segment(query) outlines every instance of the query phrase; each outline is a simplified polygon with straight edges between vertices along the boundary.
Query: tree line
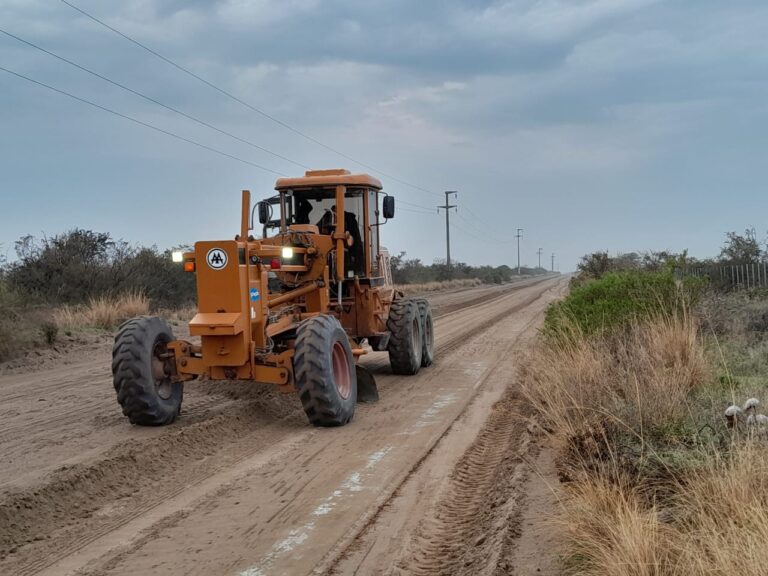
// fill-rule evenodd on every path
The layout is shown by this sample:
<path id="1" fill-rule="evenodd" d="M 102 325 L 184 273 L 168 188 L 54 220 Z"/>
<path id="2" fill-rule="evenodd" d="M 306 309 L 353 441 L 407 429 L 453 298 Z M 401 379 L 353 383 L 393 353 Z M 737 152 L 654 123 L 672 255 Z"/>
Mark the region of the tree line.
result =
<path id="1" fill-rule="evenodd" d="M 680 252 L 664 251 L 630 252 L 610 256 L 607 251 L 597 251 L 583 256 L 577 267 L 578 275 L 577 283 L 601 278 L 608 273 L 615 272 L 637 271 L 658 272 L 734 265 L 734 266 L 764 263 L 768 262 L 768 239 L 760 240 L 754 228 L 747 228 L 744 233 L 730 232 L 726 233 L 726 238 L 718 256 L 710 258 L 696 258 L 689 255 L 687 249 Z"/>

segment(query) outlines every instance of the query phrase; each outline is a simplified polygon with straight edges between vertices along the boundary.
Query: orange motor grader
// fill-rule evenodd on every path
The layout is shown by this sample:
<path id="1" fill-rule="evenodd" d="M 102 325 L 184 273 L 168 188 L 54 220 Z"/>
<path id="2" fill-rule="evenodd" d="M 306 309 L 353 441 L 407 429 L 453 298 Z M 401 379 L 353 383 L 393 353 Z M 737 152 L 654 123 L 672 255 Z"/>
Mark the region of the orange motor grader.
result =
<path id="1" fill-rule="evenodd" d="M 378 394 L 373 376 L 356 361 L 370 349 L 388 352 L 393 373 L 411 375 L 433 362 L 433 329 L 431 309 L 425 300 L 404 298 L 392 285 L 388 253 L 380 245 L 380 227 L 394 216 L 394 197 L 384 194 L 380 181 L 366 174 L 352 174 L 345 170 L 308 171 L 303 177 L 279 179 L 276 184 L 277 195 L 251 206 L 250 192 L 243 191 L 240 233 L 231 240 L 197 241 L 192 252 L 173 255 L 187 271 L 196 274 L 198 312 L 189 323 L 189 332 L 195 341 L 177 340 L 164 319 L 146 316 L 129 320 L 118 329 L 113 350 L 113 382 L 122 411 L 134 425 L 164 425 L 176 420 L 181 408 L 184 382 L 203 376 L 217 380 L 248 380 L 279 385 L 285 391 L 296 392 L 312 425 L 335 426 L 347 424 L 352 419 L 357 401 L 377 401 Z M 254 213 L 258 214 L 261 238 L 253 238 Z"/>

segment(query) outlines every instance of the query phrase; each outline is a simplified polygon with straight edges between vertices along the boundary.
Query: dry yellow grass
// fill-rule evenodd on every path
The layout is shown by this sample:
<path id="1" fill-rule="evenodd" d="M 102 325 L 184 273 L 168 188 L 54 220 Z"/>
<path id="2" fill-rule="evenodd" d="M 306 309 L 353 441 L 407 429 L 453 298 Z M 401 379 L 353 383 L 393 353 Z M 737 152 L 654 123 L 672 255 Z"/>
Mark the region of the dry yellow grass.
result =
<path id="1" fill-rule="evenodd" d="M 646 504 L 630 481 L 616 483 L 594 476 L 569 488 L 565 501 L 563 525 L 570 538 L 572 558 L 569 573 L 582 575 L 639 576 L 706 576 L 717 575 L 762 576 L 768 573 L 768 454 L 764 442 L 750 440 L 733 447 L 726 457 L 713 451 L 707 464 L 693 471 L 678 488 L 673 503 L 662 516 L 655 507 Z"/>
<path id="2" fill-rule="evenodd" d="M 708 369 L 695 321 L 688 315 L 675 315 L 635 324 L 626 331 L 610 337 L 598 338 L 575 337 L 544 343 L 528 362 L 523 390 L 550 428 L 563 437 L 577 436 L 592 429 L 596 422 L 607 420 L 641 437 L 647 429 L 685 416 L 688 411 L 687 398 L 691 390 L 705 380 Z"/>
<path id="3" fill-rule="evenodd" d="M 92 328 L 111 329 L 128 319 L 137 316 L 149 314 L 149 300 L 142 292 L 131 292 L 116 296 L 103 296 L 91 298 L 88 304 L 83 306 L 65 306 L 53 312 L 54 321 L 59 328 L 70 331 L 85 328 Z"/>
<path id="4" fill-rule="evenodd" d="M 564 525 L 571 542 L 571 554 L 575 561 L 570 572 L 574 574 L 616 576 L 658 576 L 674 574 L 675 554 L 668 545 L 673 536 L 671 528 L 661 523 L 655 509 L 644 507 L 630 485 L 617 485 L 598 477 L 593 477 L 573 487 L 565 504 L 566 515 Z"/>
<path id="5" fill-rule="evenodd" d="M 594 338 L 572 338 L 543 345 L 530 360 L 525 373 L 525 391 L 549 431 L 567 448 L 560 464 L 570 482 L 564 484 L 561 520 L 568 541 L 566 572 L 586 576 L 700 576 L 735 574 L 753 576 L 768 574 L 768 450 L 765 437 L 734 437 L 730 446 L 703 443 L 686 445 L 676 427 L 691 420 L 696 393 L 711 377 L 695 320 L 684 314 L 637 324 L 617 335 Z M 660 430 L 669 435 L 662 444 L 676 452 L 672 461 L 654 452 L 652 437 Z M 654 457 L 659 466 L 646 475 L 639 460 Z M 665 462 L 676 462 L 674 470 L 664 469 Z"/>
<path id="6" fill-rule="evenodd" d="M 695 472 L 680 493 L 677 512 L 680 566 L 686 566 L 684 574 L 700 576 L 715 574 L 732 574 L 755 576 L 768 574 L 768 452 L 763 441 L 750 440 L 733 448 L 728 457 L 714 456 L 704 468 Z"/>

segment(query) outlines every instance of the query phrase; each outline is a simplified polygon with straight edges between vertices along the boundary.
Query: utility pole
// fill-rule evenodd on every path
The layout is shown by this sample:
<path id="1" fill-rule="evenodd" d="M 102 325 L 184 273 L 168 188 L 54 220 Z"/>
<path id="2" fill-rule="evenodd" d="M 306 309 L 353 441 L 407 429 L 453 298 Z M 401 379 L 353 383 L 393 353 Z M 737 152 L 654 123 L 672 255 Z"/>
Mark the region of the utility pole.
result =
<path id="1" fill-rule="evenodd" d="M 543 248 L 539 248 L 537 252 L 538 258 L 538 268 L 541 269 L 541 256 L 543 252 Z"/>
<path id="2" fill-rule="evenodd" d="M 554 272 L 555 270 L 554 259 L 555 261 L 555 253 L 552 253 L 551 258 L 551 271 Z"/>
<path id="3" fill-rule="evenodd" d="M 523 229 L 519 228 L 518 227 L 516 236 L 517 242 L 517 271 L 519 277 L 521 275 L 520 256 L 520 240 L 522 236 Z"/>
<path id="4" fill-rule="evenodd" d="M 445 205 L 438 205 L 438 214 L 440 209 L 444 209 L 446 218 L 446 261 L 449 272 L 451 267 L 450 248 L 450 233 L 449 212 L 451 208 L 456 208 L 458 205 L 449 205 L 449 195 L 453 195 L 457 198 L 458 191 L 445 191 Z"/>

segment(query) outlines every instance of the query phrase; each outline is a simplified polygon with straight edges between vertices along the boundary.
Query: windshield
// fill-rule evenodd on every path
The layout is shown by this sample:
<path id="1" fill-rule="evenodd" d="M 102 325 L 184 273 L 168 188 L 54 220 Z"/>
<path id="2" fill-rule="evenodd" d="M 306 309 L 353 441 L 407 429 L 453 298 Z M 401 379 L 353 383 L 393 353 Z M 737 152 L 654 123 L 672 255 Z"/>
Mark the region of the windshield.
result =
<path id="1" fill-rule="evenodd" d="M 296 191 L 290 190 L 283 191 L 286 226 L 300 224 L 317 226 L 320 234 L 329 235 L 333 233 L 337 218 L 336 209 L 335 188 L 319 188 Z M 344 229 L 352 239 L 351 247 L 346 250 L 347 271 L 363 275 L 365 268 L 364 243 L 365 234 L 364 229 L 365 220 L 363 195 L 368 191 L 361 188 L 349 188 L 345 194 L 345 203 L 343 219 Z M 269 222 L 265 228 L 265 236 L 273 236 L 279 232 L 280 224 L 280 209 L 279 196 L 268 200 L 274 209 Z"/>

